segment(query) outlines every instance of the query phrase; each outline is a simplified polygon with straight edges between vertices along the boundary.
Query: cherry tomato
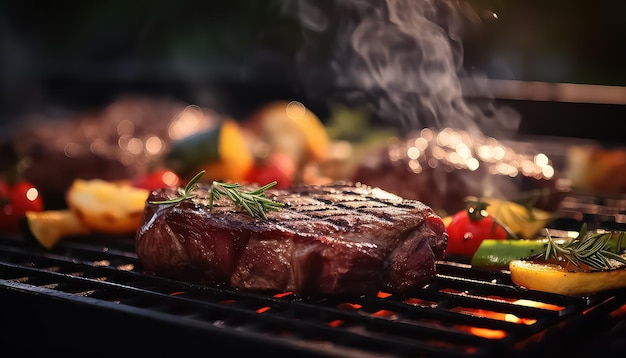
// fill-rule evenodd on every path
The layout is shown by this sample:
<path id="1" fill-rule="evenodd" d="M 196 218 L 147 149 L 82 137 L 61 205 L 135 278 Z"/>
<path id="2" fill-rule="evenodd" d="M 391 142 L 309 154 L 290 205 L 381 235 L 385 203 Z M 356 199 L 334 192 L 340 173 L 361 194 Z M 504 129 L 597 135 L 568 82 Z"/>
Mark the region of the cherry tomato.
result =
<path id="1" fill-rule="evenodd" d="M 180 185 L 181 181 L 179 176 L 174 172 L 170 170 L 166 169 L 158 169 L 143 175 L 137 177 L 133 179 L 132 184 L 133 186 L 146 189 L 151 191 L 162 188 L 171 187 L 176 187 Z"/>
<path id="2" fill-rule="evenodd" d="M 255 164 L 246 174 L 244 180 L 251 183 L 256 183 L 260 185 L 264 185 L 273 181 L 277 181 L 276 188 L 285 188 L 292 184 L 292 178 L 295 171 L 295 165 L 290 157 L 279 153 L 274 153 L 261 163 Z"/>
<path id="3" fill-rule="evenodd" d="M 26 181 L 20 181 L 13 185 L 6 182 L 0 182 L 0 230 L 14 232 L 19 231 L 19 221 L 25 215 L 26 211 L 42 211 L 44 208 L 44 204 L 39 192 L 35 186 L 31 183 Z"/>
<path id="4" fill-rule="evenodd" d="M 508 233 L 505 227 L 488 214 L 486 208 L 488 204 L 478 201 L 468 201 L 468 209 L 460 211 L 454 214 L 447 228 L 448 236 L 448 245 L 445 253 L 467 257 L 472 257 L 477 250 L 483 240 L 488 239 L 504 240 L 511 237 Z"/>

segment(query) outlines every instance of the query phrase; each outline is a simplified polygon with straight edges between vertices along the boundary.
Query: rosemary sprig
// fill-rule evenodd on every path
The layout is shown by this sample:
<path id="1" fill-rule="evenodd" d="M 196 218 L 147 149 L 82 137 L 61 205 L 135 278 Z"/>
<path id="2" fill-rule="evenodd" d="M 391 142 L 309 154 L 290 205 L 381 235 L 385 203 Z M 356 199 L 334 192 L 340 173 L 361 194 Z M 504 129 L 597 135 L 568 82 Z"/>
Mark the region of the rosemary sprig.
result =
<path id="1" fill-rule="evenodd" d="M 266 212 L 278 210 L 286 204 L 274 201 L 265 196 L 265 191 L 277 184 L 276 180 L 252 191 L 248 191 L 242 190 L 242 186 L 236 183 L 232 184 L 218 182 L 214 181 L 210 192 L 209 205 L 211 210 L 213 207 L 213 201 L 225 196 L 229 198 L 234 204 L 243 207 L 251 216 L 260 218 L 267 219 Z"/>
<path id="2" fill-rule="evenodd" d="M 265 191 L 277 184 L 276 180 L 252 191 L 245 191 L 239 183 L 231 184 L 214 181 L 212 184 L 209 196 L 209 209 L 212 210 L 214 201 L 219 199 L 224 196 L 229 198 L 235 205 L 242 207 L 253 217 L 267 219 L 266 212 L 273 211 L 285 206 L 284 203 L 273 201 L 265 196 Z M 150 201 L 151 204 L 175 204 L 187 199 L 195 197 L 192 193 L 201 177 L 206 173 L 202 170 L 192 178 L 184 188 L 178 188 L 179 197 L 160 201 Z"/>
<path id="3" fill-rule="evenodd" d="M 588 233 L 586 222 L 582 227 L 577 237 L 569 241 L 559 244 L 553 240 L 548 231 L 547 236 L 548 241 L 545 251 L 531 257 L 531 259 L 547 260 L 554 259 L 558 260 L 565 259 L 577 267 L 581 268 L 581 264 L 587 265 L 595 270 L 606 270 L 614 268 L 610 260 L 614 260 L 626 264 L 626 258 L 620 255 L 624 247 L 624 239 L 626 232 L 618 232 Z"/>
<path id="4" fill-rule="evenodd" d="M 200 179 L 205 173 L 207 171 L 202 170 L 193 177 L 187 184 L 184 188 L 178 188 L 179 197 L 161 201 L 150 201 L 150 204 L 173 204 L 181 202 L 181 201 L 195 197 L 196 196 L 191 194 L 197 183 Z"/>

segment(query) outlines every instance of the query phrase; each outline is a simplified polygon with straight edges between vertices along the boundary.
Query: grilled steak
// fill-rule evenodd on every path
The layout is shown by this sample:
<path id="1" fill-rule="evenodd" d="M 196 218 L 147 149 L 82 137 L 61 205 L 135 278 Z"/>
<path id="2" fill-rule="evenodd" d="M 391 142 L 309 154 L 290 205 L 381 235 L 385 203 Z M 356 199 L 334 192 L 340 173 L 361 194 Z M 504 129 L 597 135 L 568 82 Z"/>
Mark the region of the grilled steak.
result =
<path id="1" fill-rule="evenodd" d="M 209 187 L 199 186 L 194 192 L 196 196 L 176 204 L 153 204 L 149 202 L 174 198 L 179 195 L 174 189 L 162 189 L 151 194 L 146 205 L 143 223 L 137 234 L 136 251 L 145 270 L 158 275 L 187 281 L 219 283 L 246 290 L 264 291 L 269 290 L 292 291 L 300 295 L 335 294 L 364 294 L 385 290 L 399 293 L 427 284 L 435 276 L 435 259 L 441 257 L 447 245 L 447 234 L 442 220 L 427 206 L 419 201 L 407 200 L 379 189 L 357 184 L 338 183 L 325 186 L 299 186 L 284 190 L 267 190 L 268 197 L 286 204 L 285 208 L 267 213 L 267 220 L 254 218 L 227 199 L 218 200 L 211 211 L 208 207 Z"/>

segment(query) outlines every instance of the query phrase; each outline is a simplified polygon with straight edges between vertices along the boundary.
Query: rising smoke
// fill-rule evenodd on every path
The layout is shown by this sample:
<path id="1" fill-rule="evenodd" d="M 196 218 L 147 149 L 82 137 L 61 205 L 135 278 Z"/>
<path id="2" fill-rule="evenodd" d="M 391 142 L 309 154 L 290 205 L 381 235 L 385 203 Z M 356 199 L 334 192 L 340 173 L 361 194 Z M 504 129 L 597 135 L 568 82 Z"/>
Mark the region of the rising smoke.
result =
<path id="1" fill-rule="evenodd" d="M 435 128 L 452 127 L 485 132 L 486 127 L 492 133 L 509 133 L 518 129 L 519 115 L 508 108 L 497 108 L 492 101 L 484 101 L 491 96 L 479 76 L 469 76 L 463 67 L 462 33 L 467 26 L 479 25 L 480 19 L 469 5 L 463 1 L 429 0 L 299 0 L 290 2 L 287 10 L 298 18 L 303 28 L 304 44 L 298 58 L 303 77 L 314 95 L 332 96 L 348 102 L 362 102 L 369 106 L 379 119 L 407 131 L 428 127 Z M 483 99 L 469 103 L 463 92 L 467 87 Z"/>

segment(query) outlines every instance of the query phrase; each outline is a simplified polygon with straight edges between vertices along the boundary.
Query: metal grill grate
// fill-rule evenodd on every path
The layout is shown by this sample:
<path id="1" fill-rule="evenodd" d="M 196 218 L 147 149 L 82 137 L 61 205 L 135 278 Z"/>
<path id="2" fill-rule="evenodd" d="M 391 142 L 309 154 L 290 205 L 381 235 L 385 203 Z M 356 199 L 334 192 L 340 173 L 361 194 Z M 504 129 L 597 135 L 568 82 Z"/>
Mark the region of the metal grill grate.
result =
<path id="1" fill-rule="evenodd" d="M 439 262 L 436 281 L 404 298 L 382 293 L 377 296 L 299 298 L 288 292 L 250 293 L 227 288 L 186 283 L 143 274 L 135 253 L 132 240 L 119 239 L 101 242 L 87 238 L 64 242 L 52 251 L 45 250 L 33 243 L 5 238 L 0 241 L 0 298 L 9 333 L 4 335 L 5 347 L 18 348 L 22 351 L 76 346 L 77 342 L 98 348 L 91 355 L 103 355 L 121 351 L 155 355 L 182 354 L 296 354 L 300 356 L 398 356 L 460 356 L 489 357 L 502 355 L 525 355 L 537 351 L 572 351 L 581 330 L 601 333 L 600 327 L 606 328 L 614 312 L 626 304 L 626 292 L 606 292 L 588 297 L 569 297 L 522 290 L 511 283 L 508 272 L 473 269 L 463 263 Z M 13 344 L 13 338 L 30 335 L 42 344 L 25 346 Z"/>

